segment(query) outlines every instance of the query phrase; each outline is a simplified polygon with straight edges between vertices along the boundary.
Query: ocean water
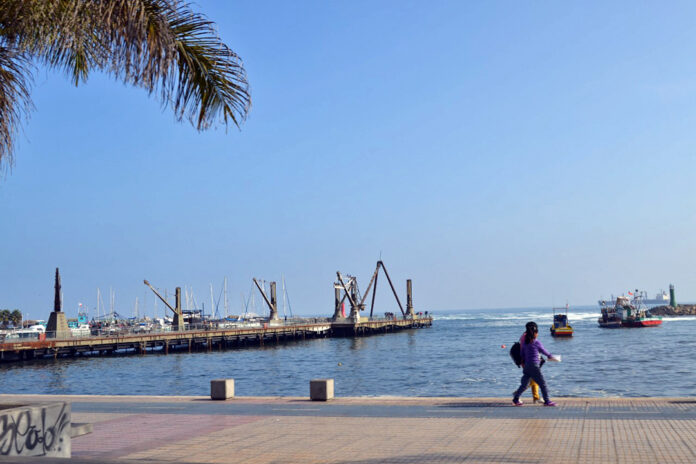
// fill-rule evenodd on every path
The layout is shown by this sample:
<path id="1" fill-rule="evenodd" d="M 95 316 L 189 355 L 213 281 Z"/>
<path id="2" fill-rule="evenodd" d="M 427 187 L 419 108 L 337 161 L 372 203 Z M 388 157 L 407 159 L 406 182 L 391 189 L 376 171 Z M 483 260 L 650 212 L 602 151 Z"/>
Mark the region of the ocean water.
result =
<path id="1" fill-rule="evenodd" d="M 359 338 L 318 339 L 215 352 L 133 355 L 52 360 L 0 365 L 0 393 L 87 394 L 118 395 L 209 395 L 209 380 L 216 378 L 235 378 L 236 395 L 307 396 L 311 378 L 334 378 L 336 396 L 376 396 L 387 395 L 420 396 L 510 397 L 519 384 L 521 373 L 508 356 L 509 347 L 522 335 L 526 321 L 534 320 L 539 324 L 541 341 L 550 352 L 562 355 L 563 363 L 546 363 L 543 370 L 552 397 L 573 396 L 626 396 L 690 396 L 696 394 L 696 317 L 665 318 L 661 327 L 611 330 L 598 328 L 596 321 L 599 311 L 595 308 L 572 309 L 569 318 L 576 331 L 573 339 L 554 339 L 548 335 L 553 313 L 547 309 L 490 310 L 434 313 L 435 319 L 431 328 Z"/>

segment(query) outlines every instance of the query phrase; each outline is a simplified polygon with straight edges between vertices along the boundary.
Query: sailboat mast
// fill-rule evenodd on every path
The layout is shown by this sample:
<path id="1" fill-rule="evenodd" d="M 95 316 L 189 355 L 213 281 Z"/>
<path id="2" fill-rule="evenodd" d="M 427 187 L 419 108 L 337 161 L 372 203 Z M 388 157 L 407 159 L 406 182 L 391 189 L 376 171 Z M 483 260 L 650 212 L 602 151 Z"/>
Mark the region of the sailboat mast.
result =
<path id="1" fill-rule="evenodd" d="M 227 277 L 225 277 L 224 280 L 224 302 L 225 314 L 225 318 L 229 317 L 228 310 L 228 303 L 227 284 Z"/>
<path id="2" fill-rule="evenodd" d="M 215 318 L 214 312 L 215 313 L 216 312 L 216 308 L 215 306 L 214 299 L 213 286 L 211 282 L 210 284 L 209 283 L 210 287 L 211 307 L 211 317 L 214 318 Z"/>
<path id="3" fill-rule="evenodd" d="M 287 317 L 286 308 L 287 304 L 286 291 L 285 280 L 284 275 L 281 276 L 282 280 L 283 302 L 283 314 L 285 318 Z"/>

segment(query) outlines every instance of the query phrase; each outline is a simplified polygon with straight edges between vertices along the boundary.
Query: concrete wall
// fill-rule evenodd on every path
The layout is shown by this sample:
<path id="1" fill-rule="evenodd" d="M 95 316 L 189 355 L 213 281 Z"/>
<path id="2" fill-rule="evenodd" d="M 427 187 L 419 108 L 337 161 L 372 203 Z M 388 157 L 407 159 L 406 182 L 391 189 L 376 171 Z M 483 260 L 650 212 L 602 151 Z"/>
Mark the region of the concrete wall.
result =
<path id="1" fill-rule="evenodd" d="M 28 405 L 0 405 L 0 456 L 28 456 L 71 457 L 71 407 L 69 403 L 57 402 Z"/>

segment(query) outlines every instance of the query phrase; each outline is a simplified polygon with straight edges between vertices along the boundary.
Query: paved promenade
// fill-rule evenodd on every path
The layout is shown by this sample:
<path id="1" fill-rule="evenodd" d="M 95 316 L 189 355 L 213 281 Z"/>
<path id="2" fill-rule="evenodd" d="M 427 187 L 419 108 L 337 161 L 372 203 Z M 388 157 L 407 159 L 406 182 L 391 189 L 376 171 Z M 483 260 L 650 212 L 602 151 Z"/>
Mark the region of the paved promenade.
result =
<path id="1" fill-rule="evenodd" d="M 109 462 L 264 463 L 331 463 L 356 464 L 401 463 L 696 463 L 696 398 L 593 399 L 557 398 L 558 408 L 527 404 L 514 408 L 506 398 L 341 398 L 325 403 L 311 402 L 306 398 L 275 398 L 241 397 L 222 402 L 203 397 L 140 397 L 0 395 L 1 403 L 21 403 L 27 401 L 66 400 L 72 402 L 73 422 L 93 423 L 93 433 L 72 439 L 73 462 L 86 463 Z M 54 459 L 38 461 L 33 462 L 62 462 Z"/>

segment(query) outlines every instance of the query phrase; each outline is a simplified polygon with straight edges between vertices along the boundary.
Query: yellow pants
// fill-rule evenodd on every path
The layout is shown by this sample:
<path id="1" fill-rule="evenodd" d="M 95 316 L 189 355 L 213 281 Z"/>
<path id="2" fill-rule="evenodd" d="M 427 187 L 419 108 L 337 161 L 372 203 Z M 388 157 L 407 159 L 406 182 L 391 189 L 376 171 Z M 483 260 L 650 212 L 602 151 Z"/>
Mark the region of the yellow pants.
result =
<path id="1" fill-rule="evenodd" d="M 539 386 L 535 381 L 530 379 L 530 384 L 532 392 L 533 399 L 534 401 L 538 401 L 540 400 L 539 391 Z"/>

